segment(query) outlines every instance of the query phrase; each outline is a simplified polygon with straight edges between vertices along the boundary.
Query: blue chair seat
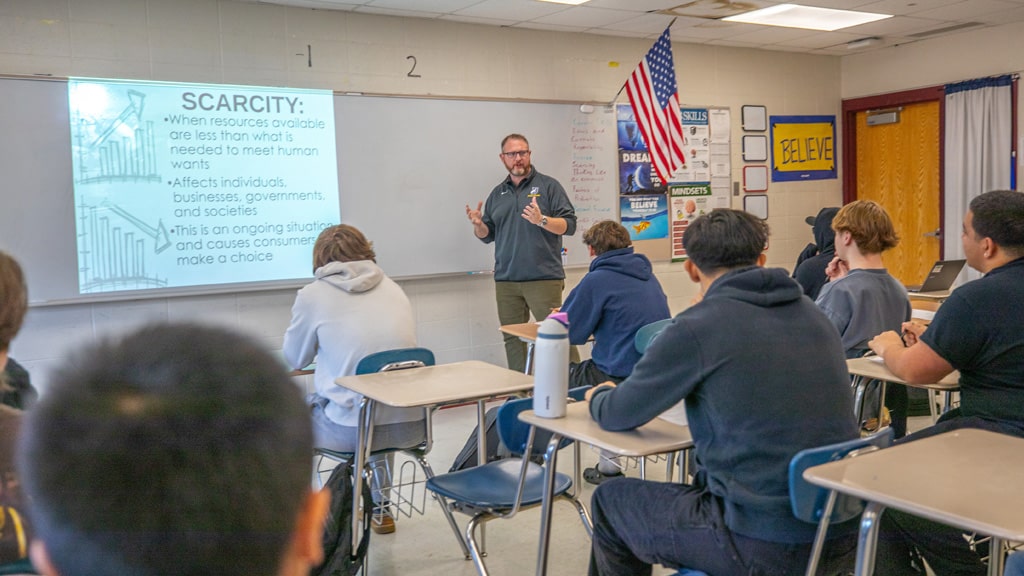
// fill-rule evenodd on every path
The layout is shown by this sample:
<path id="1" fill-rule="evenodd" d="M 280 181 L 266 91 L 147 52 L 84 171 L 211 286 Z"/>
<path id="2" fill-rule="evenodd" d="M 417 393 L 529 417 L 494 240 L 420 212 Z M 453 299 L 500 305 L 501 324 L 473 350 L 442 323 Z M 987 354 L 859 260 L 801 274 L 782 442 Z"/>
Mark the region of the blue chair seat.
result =
<path id="1" fill-rule="evenodd" d="M 480 576 L 487 576 L 488 572 L 484 562 L 485 552 L 482 525 L 494 519 L 511 519 L 522 509 L 536 507 L 542 503 L 545 490 L 545 473 L 550 462 L 544 456 L 549 448 L 553 450 L 569 445 L 572 441 L 564 438 L 558 445 L 548 447 L 552 435 L 546 434 L 542 442 L 531 426 L 519 420 L 518 415 L 532 406 L 532 397 L 505 402 L 498 410 L 496 424 L 500 439 L 513 457 L 490 462 L 471 468 L 428 478 L 425 485 L 437 498 L 467 558 L 472 560 Z M 575 508 L 588 534 L 592 536 L 592 525 L 589 515 L 572 490 L 573 482 L 569 476 L 556 472 L 552 477 L 554 499 L 568 500 Z M 465 536 L 450 514 L 453 510 L 471 516 L 465 528 Z M 579 399 L 585 394 L 586 388 L 578 388 L 569 391 L 570 398 Z M 578 453 L 574 472 L 578 475 Z M 540 458 L 544 465 L 531 460 Z"/>
<path id="2" fill-rule="evenodd" d="M 519 459 L 505 459 L 486 466 L 479 466 L 427 479 L 427 489 L 449 499 L 459 501 L 464 500 L 467 494 L 473 494 L 472 507 L 480 509 L 509 509 L 515 505 L 515 496 L 522 464 Z M 544 491 L 544 467 L 529 461 L 522 497 L 520 503 L 524 507 L 540 504 Z M 572 488 L 572 480 L 567 474 L 555 473 L 555 496 L 562 494 Z"/>

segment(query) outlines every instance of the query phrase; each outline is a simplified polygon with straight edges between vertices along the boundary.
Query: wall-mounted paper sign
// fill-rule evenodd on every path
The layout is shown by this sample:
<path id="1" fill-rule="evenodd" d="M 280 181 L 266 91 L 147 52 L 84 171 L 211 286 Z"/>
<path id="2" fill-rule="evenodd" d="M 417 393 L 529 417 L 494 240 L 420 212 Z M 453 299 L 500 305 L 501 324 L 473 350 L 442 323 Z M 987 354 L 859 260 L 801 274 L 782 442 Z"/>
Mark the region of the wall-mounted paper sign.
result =
<path id="1" fill-rule="evenodd" d="M 768 196 L 761 194 L 752 194 L 744 196 L 744 210 L 762 219 L 768 219 Z"/>
<path id="2" fill-rule="evenodd" d="M 742 138 L 742 150 L 743 160 L 749 162 L 760 162 L 767 161 L 767 137 L 763 135 L 744 135 Z"/>
<path id="3" fill-rule="evenodd" d="M 743 184 L 744 192 L 748 193 L 753 192 L 765 192 L 768 188 L 768 178 L 769 174 L 768 167 L 764 165 L 759 165 L 755 166 L 743 166 Z"/>
<path id="4" fill-rule="evenodd" d="M 767 128 L 766 107 L 758 105 L 745 105 L 741 107 L 742 127 L 744 131 L 765 131 Z"/>
<path id="5" fill-rule="evenodd" d="M 838 176 L 835 155 L 836 127 L 835 116 L 771 116 L 772 156 L 772 182 L 829 179 L 834 179 Z"/>

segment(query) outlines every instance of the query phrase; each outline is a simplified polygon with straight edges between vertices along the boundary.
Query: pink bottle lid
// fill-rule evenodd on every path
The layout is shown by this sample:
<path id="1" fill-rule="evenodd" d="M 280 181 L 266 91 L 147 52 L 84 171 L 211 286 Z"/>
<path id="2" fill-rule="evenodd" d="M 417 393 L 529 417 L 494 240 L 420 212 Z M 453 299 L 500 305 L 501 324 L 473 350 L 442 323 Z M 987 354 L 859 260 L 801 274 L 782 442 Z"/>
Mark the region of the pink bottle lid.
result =
<path id="1" fill-rule="evenodd" d="M 567 313 L 563 312 L 556 312 L 549 315 L 548 318 L 554 319 L 560 323 L 564 326 L 569 327 L 569 322 L 568 318 Z"/>

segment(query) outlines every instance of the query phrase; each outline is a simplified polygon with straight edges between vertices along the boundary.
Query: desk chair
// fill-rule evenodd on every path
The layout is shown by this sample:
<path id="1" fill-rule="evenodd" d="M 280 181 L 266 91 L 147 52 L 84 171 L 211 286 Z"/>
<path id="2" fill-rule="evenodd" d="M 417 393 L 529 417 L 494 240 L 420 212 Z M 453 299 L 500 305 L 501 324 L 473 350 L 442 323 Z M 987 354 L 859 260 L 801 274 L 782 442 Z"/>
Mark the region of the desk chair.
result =
<path id="1" fill-rule="evenodd" d="M 535 440 L 535 428 L 517 419 L 519 413 L 532 408 L 532 398 L 509 400 L 498 409 L 497 420 L 499 436 L 513 456 L 474 467 L 429 478 L 425 487 L 435 494 L 444 511 L 454 510 L 471 516 L 463 537 L 453 520 L 450 524 L 464 551 L 470 549 L 466 559 L 472 559 L 479 575 L 484 576 L 488 574 L 483 558 L 486 554 L 483 537 L 478 544 L 476 535 L 478 525 L 483 533 L 484 523 L 497 518 L 511 519 L 522 509 L 535 507 L 541 504 L 545 490 L 550 489 L 555 497 L 567 500 L 575 507 L 588 534 L 592 536 L 592 523 L 587 511 L 570 490 L 574 482 L 568 475 L 556 473 L 553 487 L 545 487 L 545 467 L 530 460 L 545 453 L 549 436 Z M 587 387 L 570 390 L 570 397 L 581 398 Z M 563 440 L 558 449 L 568 445 L 572 440 Z M 575 464 L 578 470 L 579 453 Z"/>
<path id="2" fill-rule="evenodd" d="M 425 348 L 407 348 L 383 351 L 371 354 L 365 357 L 356 365 L 356 375 L 395 370 L 435 365 L 435 359 L 432 352 Z M 432 447 L 432 410 L 424 407 L 424 441 L 416 447 L 405 449 L 384 449 L 373 452 L 372 455 L 382 455 L 397 451 L 403 451 L 414 457 L 428 479 L 434 475 L 431 467 L 425 457 Z M 324 448 L 314 448 L 314 456 L 317 460 L 314 469 L 314 483 L 322 488 L 321 475 L 334 467 L 324 468 L 323 464 L 325 460 L 337 462 L 348 462 L 353 460 L 353 452 L 341 452 Z M 393 488 L 391 480 L 392 473 L 385 460 L 385 466 L 370 471 L 368 481 L 372 481 L 373 474 L 383 475 L 379 484 L 383 500 L 388 500 L 383 494 L 386 488 L 389 492 Z M 391 505 L 395 506 L 399 503 L 392 499 Z"/>
<path id="3" fill-rule="evenodd" d="M 669 318 L 650 323 L 638 329 L 634 338 L 634 345 L 636 350 L 642 355 L 650 345 L 663 330 L 673 321 Z"/>
<path id="4" fill-rule="evenodd" d="M 833 522 L 844 522 L 860 515 L 864 507 L 864 502 L 858 499 L 846 496 L 838 496 L 837 492 L 813 485 L 804 480 L 803 473 L 808 468 L 891 446 L 893 439 L 893 432 L 891 428 L 886 428 L 871 436 L 804 450 L 796 454 L 790 462 L 789 471 L 789 487 L 791 503 L 794 515 L 800 520 L 818 525 L 806 573 L 807 576 L 815 576 L 829 524 Z"/>
<path id="5" fill-rule="evenodd" d="M 634 338 L 634 347 L 642 356 L 653 342 L 672 321 L 672 317 L 653 322 L 642 327 L 638 330 Z M 677 453 L 669 454 L 667 458 L 666 481 L 672 482 L 674 474 L 674 466 L 677 461 L 680 469 L 680 481 L 685 483 L 690 475 L 690 449 L 685 449 Z M 641 478 L 645 478 L 645 471 L 641 465 Z"/>

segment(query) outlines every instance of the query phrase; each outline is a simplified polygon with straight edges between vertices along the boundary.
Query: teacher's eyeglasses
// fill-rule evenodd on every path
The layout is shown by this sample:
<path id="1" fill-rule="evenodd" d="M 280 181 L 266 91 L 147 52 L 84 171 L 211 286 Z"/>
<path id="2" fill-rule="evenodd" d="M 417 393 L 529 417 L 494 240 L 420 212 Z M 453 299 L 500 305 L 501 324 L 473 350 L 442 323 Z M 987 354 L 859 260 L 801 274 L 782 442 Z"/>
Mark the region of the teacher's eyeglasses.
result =
<path id="1" fill-rule="evenodd" d="M 530 155 L 531 150 L 521 150 L 523 151 L 518 151 L 502 152 L 502 155 L 507 159 L 511 160 L 517 158 L 524 158 Z"/>

